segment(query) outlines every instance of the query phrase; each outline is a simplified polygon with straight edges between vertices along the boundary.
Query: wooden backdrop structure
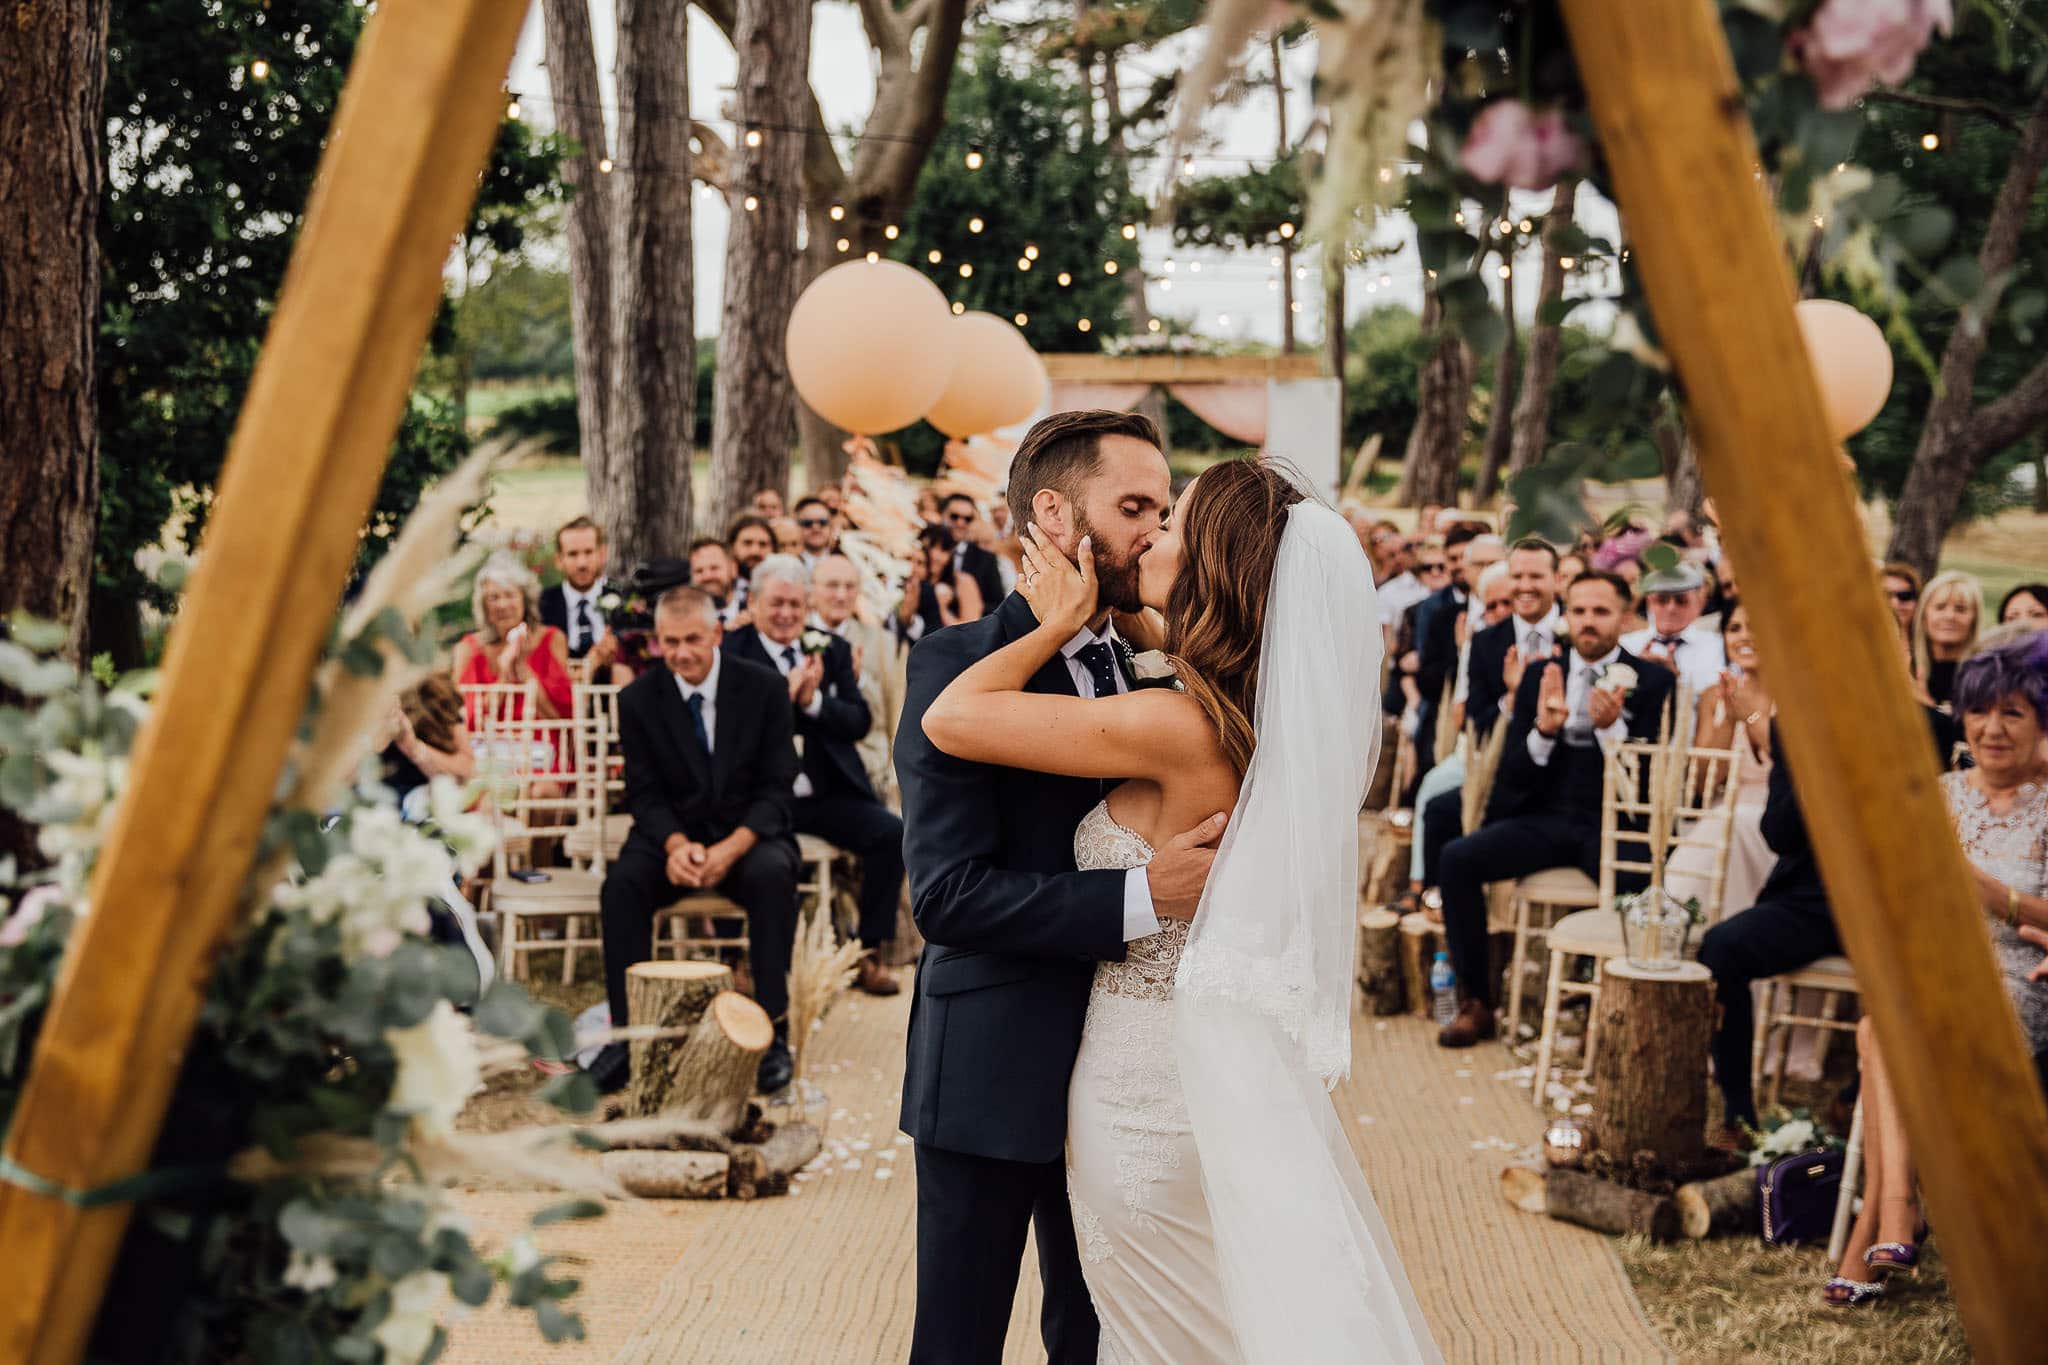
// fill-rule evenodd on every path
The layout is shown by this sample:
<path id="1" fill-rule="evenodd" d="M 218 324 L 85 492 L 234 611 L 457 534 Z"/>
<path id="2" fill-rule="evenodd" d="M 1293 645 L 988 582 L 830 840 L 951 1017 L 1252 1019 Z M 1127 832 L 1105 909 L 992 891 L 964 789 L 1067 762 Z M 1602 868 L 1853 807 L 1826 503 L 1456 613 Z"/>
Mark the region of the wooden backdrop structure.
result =
<path id="1" fill-rule="evenodd" d="M 2048 1118 L 1996 976 L 1960 854 L 1947 829 L 1923 724 L 1907 692 L 1896 634 L 1879 604 L 1852 502 L 1805 371 L 1789 274 L 1755 176 L 1756 154 L 1712 0 L 1563 0 L 1568 24 L 1663 338 L 1685 384 L 1701 463 L 1722 511 L 1764 651 L 1781 673 L 1828 681 L 1779 700 L 1785 738 L 1840 924 L 1898 1083 L 1974 1351 L 1989 1362 L 2030 1360 L 2048 1337 L 2048 1297 L 2024 1293 L 2024 1276 L 2048 1224 Z M 219 942 L 223 939 L 439 294 L 440 269 L 465 213 L 503 106 L 499 88 L 526 6 L 506 0 L 384 0 L 360 48 L 276 316 L 234 439 L 201 563 L 173 638 L 162 688 L 93 886 L 94 913 L 77 930 L 6 1145 L 8 1158 L 64 1188 L 85 1191 L 146 1167 Z M 12 1275 L 0 1304 L 0 1361 L 67 1362 L 79 1358 L 129 1213 L 0 1184 L 0 1240 Z"/>
<path id="2" fill-rule="evenodd" d="M 527 6 L 508 0 L 386 0 L 365 27 L 273 320 L 230 447 L 202 556 L 171 638 L 162 684 L 91 890 L 92 913 L 76 928 L 4 1149 L 16 1164 L 70 1191 L 89 1190 L 146 1169 L 217 952 L 231 925 L 260 831 L 441 296 L 443 266 L 467 215 L 506 101 L 501 87 Z M 0 1184 L 0 1238 L 9 1291 L 0 1297 L 0 1362 L 71 1362 L 80 1357 L 131 1210 L 121 1203 L 89 1208 L 14 1184 Z"/>
<path id="3" fill-rule="evenodd" d="M 1686 399 L 1690 433 L 1772 675 L 1807 680 L 1777 696 L 1780 729 L 1835 916 L 1893 1075 L 1972 1349 L 1985 1362 L 2040 1360 L 2048 1336 L 2048 1297 L 2023 1288 L 2048 1230 L 2048 1113 L 1994 963 L 1966 863 L 1950 829 L 1926 724 L 1909 692 L 1897 627 L 1875 589 L 1870 551 L 1823 415 L 1793 311 L 1796 292 L 1758 172 L 1759 157 L 1713 0 L 1563 0 L 1563 11 L 1639 273 Z"/>

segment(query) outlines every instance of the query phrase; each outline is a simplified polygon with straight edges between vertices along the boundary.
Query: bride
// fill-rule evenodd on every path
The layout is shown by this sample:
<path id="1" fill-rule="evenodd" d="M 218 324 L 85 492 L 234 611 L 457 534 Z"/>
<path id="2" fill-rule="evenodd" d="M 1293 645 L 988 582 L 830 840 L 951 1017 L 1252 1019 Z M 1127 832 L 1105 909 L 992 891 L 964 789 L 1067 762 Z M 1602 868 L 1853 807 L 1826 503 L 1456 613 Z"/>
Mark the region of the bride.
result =
<path id="1" fill-rule="evenodd" d="M 1138 567 L 1140 599 L 1163 614 L 1176 685 L 1090 701 L 1024 692 L 1025 685 L 1084 625 L 1101 626 L 1092 544 L 1083 538 L 1074 565 L 1035 526 L 1028 528 L 1020 587 L 1040 625 L 961 673 L 929 707 L 922 725 L 936 747 L 969 761 L 1121 782 L 1082 820 L 1074 839 L 1080 868 L 1138 867 L 1171 835 L 1226 807 L 1233 813 L 1195 919 L 1129 945 L 1126 961 L 1098 966 L 1069 1093 L 1068 1187 L 1088 1288 L 1100 1321 L 1102 1362 L 1402 1362 L 1440 1359 L 1327 1094 L 1350 1067 L 1350 1007 L 1355 950 L 1356 818 L 1377 753 L 1380 638 L 1370 566 L 1347 523 L 1266 461 L 1229 461 L 1207 470 L 1186 490 Z"/>

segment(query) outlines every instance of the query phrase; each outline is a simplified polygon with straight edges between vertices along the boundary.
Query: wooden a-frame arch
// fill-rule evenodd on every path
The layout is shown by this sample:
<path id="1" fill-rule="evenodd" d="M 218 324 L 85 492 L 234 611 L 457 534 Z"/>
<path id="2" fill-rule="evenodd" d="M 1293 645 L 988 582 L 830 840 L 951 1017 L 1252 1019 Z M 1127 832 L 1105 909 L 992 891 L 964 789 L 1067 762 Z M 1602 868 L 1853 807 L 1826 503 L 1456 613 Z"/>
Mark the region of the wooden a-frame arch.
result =
<path id="1" fill-rule="evenodd" d="M 2048 1297 L 2024 1289 L 2048 1224 L 2048 1114 L 2003 996 L 1898 657 L 1896 634 L 1870 585 L 1870 562 L 1805 363 L 1790 280 L 1754 170 L 1758 159 L 1712 0 L 1562 0 L 1569 28 L 1659 329 L 1688 394 L 1692 431 L 1765 652 L 1783 676 L 1827 681 L 1779 698 L 1785 741 L 1843 934 L 1893 1069 L 1973 1349 L 1988 1362 L 2035 1360 L 2048 1336 Z M 526 6 L 516 0 L 385 0 L 362 41 L 280 303 L 229 453 L 203 557 L 172 639 L 163 686 L 92 888 L 93 913 L 77 929 L 4 1150 L 10 1159 L 66 1190 L 92 1189 L 144 1169 L 292 734 L 439 295 L 440 269 L 469 204 L 503 106 L 501 87 Z M 0 1183 L 0 1243 L 13 1276 L 0 1304 L 0 1361 L 69 1362 L 79 1359 L 129 1214 Z"/>

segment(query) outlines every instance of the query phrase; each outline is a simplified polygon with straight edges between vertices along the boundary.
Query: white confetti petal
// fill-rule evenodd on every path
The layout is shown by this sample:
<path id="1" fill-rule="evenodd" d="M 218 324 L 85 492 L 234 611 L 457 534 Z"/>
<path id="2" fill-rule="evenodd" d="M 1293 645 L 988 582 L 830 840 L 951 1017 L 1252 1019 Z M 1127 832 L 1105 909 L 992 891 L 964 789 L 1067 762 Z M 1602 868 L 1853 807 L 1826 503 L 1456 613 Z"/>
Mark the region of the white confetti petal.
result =
<path id="1" fill-rule="evenodd" d="M 880 1167 L 875 1170 L 874 1174 L 874 1178 L 878 1180 L 890 1180 L 893 1176 L 893 1170 L 886 1167 Z"/>

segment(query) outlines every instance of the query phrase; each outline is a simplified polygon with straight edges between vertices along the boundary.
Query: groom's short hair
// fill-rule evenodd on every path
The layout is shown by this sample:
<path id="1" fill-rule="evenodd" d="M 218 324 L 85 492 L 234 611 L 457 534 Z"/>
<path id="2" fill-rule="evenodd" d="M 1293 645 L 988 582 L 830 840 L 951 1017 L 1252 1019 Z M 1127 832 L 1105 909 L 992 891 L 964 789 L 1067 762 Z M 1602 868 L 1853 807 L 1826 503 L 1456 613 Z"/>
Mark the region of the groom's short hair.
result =
<path id="1" fill-rule="evenodd" d="M 1106 434 L 1133 437 L 1157 448 L 1163 446 L 1159 429 L 1150 418 L 1138 413 L 1095 409 L 1055 413 L 1034 424 L 1020 444 L 1009 468 L 1007 499 L 1014 526 L 1020 530 L 1032 521 L 1032 500 L 1039 489 L 1053 489 L 1078 506 L 1080 485 L 1099 468 L 1099 441 Z"/>

